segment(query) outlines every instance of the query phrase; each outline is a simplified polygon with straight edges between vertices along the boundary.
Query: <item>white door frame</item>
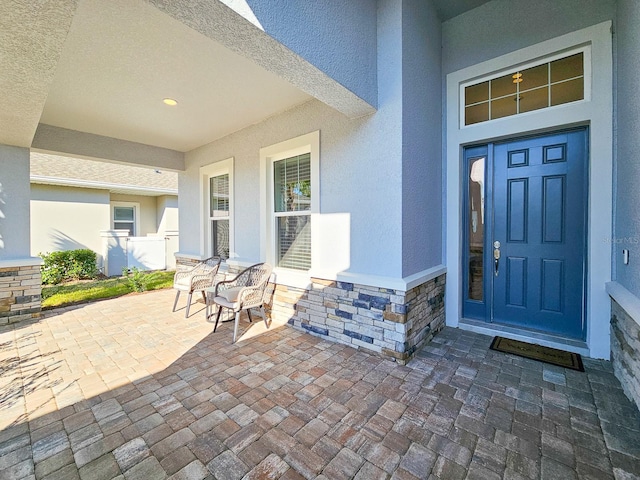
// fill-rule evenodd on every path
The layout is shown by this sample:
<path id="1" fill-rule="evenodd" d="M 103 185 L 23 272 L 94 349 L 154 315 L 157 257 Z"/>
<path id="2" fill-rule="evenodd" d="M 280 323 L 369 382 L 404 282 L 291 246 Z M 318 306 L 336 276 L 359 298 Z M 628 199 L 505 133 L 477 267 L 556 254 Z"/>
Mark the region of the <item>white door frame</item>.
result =
<path id="1" fill-rule="evenodd" d="M 613 70 L 611 22 L 607 21 L 466 68 L 447 75 L 446 166 L 445 256 L 447 269 L 447 284 L 445 305 L 447 326 L 464 327 L 460 322 L 462 314 L 462 264 L 460 255 L 462 243 L 462 180 L 461 163 L 463 146 L 479 143 L 487 143 L 501 139 L 557 130 L 561 128 L 579 125 L 589 125 L 589 193 L 587 273 L 587 335 L 585 348 L 580 350 L 595 358 L 610 358 L 610 301 L 604 287 L 611 277 L 611 237 L 613 217 Z M 460 125 L 460 84 L 473 79 L 485 76 L 580 46 L 588 46 L 591 69 L 591 90 L 587 92 L 589 80 L 585 80 L 585 100 L 527 113 L 467 126 Z"/>

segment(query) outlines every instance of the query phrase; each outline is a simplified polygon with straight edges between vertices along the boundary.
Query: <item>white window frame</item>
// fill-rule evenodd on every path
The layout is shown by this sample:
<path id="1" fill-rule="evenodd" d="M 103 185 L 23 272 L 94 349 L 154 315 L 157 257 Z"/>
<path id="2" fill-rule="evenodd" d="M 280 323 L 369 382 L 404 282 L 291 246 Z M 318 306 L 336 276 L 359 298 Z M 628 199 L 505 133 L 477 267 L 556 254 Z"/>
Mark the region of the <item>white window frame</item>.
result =
<path id="1" fill-rule="evenodd" d="M 275 211 L 274 188 L 274 162 L 304 154 L 310 153 L 311 187 L 311 210 L 300 212 L 288 212 L 284 214 L 309 214 L 311 218 L 312 241 L 311 270 L 316 268 L 313 250 L 314 239 L 318 236 L 314 232 L 316 222 L 314 217 L 320 213 L 320 175 L 319 166 L 320 144 L 320 131 L 316 131 L 269 146 L 260 149 L 260 183 L 262 212 L 260 222 L 260 251 L 261 257 L 274 266 L 274 270 L 278 278 L 278 283 L 284 283 L 295 287 L 309 281 L 309 271 L 295 270 L 276 266 L 277 258 L 277 230 L 276 226 L 277 216 Z M 282 216 L 281 212 L 278 216 Z"/>
<path id="2" fill-rule="evenodd" d="M 234 168 L 234 158 L 232 157 L 225 160 L 220 161 L 201 167 L 199 172 L 200 178 L 200 216 L 201 220 L 200 253 L 202 258 L 208 258 L 211 254 L 213 246 L 211 223 L 214 219 L 209 215 L 210 195 L 210 179 L 218 176 L 225 175 L 229 175 L 229 211 L 227 217 L 216 217 L 215 220 L 221 220 L 228 219 L 229 223 L 229 259 L 237 257 L 235 250 L 234 235 L 234 177 L 233 172 Z"/>
<path id="3" fill-rule="evenodd" d="M 140 236 L 140 203 L 136 202 L 130 202 L 117 201 L 113 202 L 110 202 L 110 224 L 112 229 L 115 230 L 115 207 L 133 207 L 134 211 L 134 223 L 133 221 L 134 230 L 131 236 Z"/>

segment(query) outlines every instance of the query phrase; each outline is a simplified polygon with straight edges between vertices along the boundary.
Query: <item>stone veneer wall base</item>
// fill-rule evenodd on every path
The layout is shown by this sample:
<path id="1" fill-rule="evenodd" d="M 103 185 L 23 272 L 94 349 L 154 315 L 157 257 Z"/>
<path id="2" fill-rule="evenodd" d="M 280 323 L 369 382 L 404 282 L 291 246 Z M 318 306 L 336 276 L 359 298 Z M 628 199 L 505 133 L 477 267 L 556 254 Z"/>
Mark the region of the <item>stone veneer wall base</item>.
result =
<path id="1" fill-rule="evenodd" d="M 312 278 L 310 290 L 270 283 L 268 291 L 268 309 L 272 318 L 286 322 L 295 328 L 324 338 L 378 354 L 404 364 L 445 325 L 444 304 L 445 274 L 407 291 L 402 291 L 344 282 Z"/>
<path id="2" fill-rule="evenodd" d="M 12 323 L 16 323 L 25 320 L 37 318 L 41 317 L 41 299 L 42 285 L 41 274 L 39 265 L 29 265 L 25 266 L 12 266 L 0 268 L 0 325 L 6 325 Z"/>
<path id="3" fill-rule="evenodd" d="M 640 325 L 614 300 L 612 300 L 611 335 L 611 354 L 614 371 L 621 384 L 626 395 L 640 408 Z"/>

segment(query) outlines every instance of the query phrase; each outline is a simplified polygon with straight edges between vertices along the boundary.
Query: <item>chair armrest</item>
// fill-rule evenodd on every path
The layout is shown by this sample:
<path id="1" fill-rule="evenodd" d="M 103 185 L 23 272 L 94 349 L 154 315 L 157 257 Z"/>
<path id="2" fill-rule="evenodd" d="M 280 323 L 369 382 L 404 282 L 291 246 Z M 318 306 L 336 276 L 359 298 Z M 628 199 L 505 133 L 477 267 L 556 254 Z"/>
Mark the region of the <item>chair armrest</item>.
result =
<path id="1" fill-rule="evenodd" d="M 176 271 L 174 275 L 174 283 L 179 280 L 191 276 L 195 270 L 199 267 L 199 265 L 191 266 L 193 267 L 188 267 L 183 265 L 178 269 Z"/>

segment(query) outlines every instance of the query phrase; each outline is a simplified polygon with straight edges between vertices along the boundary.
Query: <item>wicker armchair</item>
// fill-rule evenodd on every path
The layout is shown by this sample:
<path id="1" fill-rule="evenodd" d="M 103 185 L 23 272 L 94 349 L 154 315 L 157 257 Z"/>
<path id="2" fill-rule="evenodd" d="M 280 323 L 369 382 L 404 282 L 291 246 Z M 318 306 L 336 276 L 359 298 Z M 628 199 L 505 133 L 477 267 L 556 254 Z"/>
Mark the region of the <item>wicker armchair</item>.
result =
<path id="1" fill-rule="evenodd" d="M 179 297 L 181 292 L 188 292 L 188 296 L 185 314 L 185 318 L 189 316 L 189 311 L 191 303 L 193 292 L 201 290 L 203 298 L 206 303 L 205 289 L 212 286 L 220 265 L 221 259 L 218 257 L 211 257 L 199 263 L 192 267 L 178 266 L 175 273 L 173 287 L 177 291 L 174 303 L 173 310 L 175 312 Z"/>
<path id="2" fill-rule="evenodd" d="M 214 296 L 206 302 L 208 307 L 218 305 L 218 310 L 214 330 L 215 333 L 223 307 L 235 312 L 235 320 L 233 338 L 233 342 L 236 343 L 239 320 L 242 310 L 246 310 L 249 317 L 249 321 L 252 321 L 249 309 L 259 307 L 266 327 L 269 328 L 264 307 L 264 295 L 272 270 L 272 266 L 266 263 L 261 263 L 252 266 L 239 273 L 235 278 L 225 281 L 218 282 L 213 293 L 207 294 Z M 207 318 L 213 315 L 207 311 Z"/>

